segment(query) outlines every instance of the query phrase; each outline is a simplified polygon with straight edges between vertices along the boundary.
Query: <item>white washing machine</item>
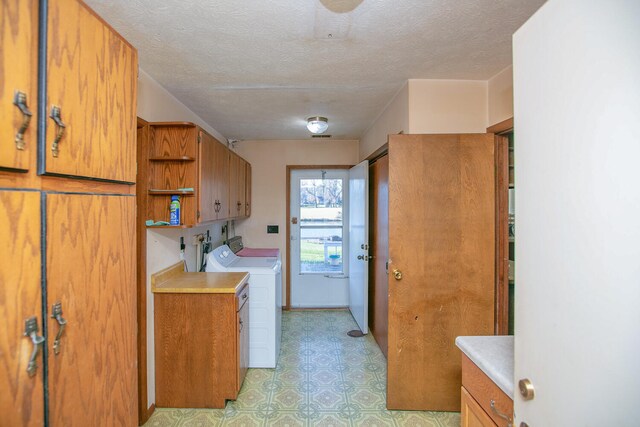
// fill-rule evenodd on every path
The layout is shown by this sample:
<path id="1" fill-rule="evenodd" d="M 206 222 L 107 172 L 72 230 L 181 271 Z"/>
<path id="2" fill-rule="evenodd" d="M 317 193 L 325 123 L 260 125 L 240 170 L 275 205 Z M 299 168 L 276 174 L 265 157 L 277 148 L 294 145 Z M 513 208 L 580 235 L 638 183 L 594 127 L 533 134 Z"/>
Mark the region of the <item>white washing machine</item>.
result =
<path id="1" fill-rule="evenodd" d="M 280 350 L 282 323 L 282 294 L 281 261 L 279 257 L 237 257 L 226 244 L 214 249 L 207 257 L 206 272 L 250 272 L 249 283 L 249 368 L 275 368 Z"/>

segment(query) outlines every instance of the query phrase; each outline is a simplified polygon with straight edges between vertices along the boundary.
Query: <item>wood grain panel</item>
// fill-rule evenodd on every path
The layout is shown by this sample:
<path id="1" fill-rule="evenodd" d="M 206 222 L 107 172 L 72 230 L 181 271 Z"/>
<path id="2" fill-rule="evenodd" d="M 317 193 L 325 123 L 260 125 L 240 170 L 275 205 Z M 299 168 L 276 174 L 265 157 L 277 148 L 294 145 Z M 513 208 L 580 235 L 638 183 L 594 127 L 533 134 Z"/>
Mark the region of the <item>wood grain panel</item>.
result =
<path id="1" fill-rule="evenodd" d="M 229 184 L 229 218 L 237 218 L 239 213 L 237 208 L 239 187 L 238 174 L 238 170 L 240 166 L 240 157 L 235 153 L 229 150 L 229 176 L 228 180 Z"/>
<path id="2" fill-rule="evenodd" d="M 163 124 L 151 123 L 151 141 L 149 153 L 149 157 L 185 157 L 196 158 L 197 152 L 196 140 L 197 136 L 197 127 L 192 124 L 188 124 L 176 123 L 171 125 L 167 124 Z"/>
<path id="3" fill-rule="evenodd" d="M 495 251 L 495 224 L 494 139 L 492 134 L 470 134 L 466 135 L 391 135 L 389 143 L 389 303 L 388 382 L 387 405 L 390 409 L 434 410 L 456 411 L 460 409 L 459 388 L 462 381 L 459 354 L 453 340 L 459 335 L 492 335 L 494 328 Z M 392 272 L 395 268 L 402 272 L 402 280 L 395 280 Z"/>
<path id="4" fill-rule="evenodd" d="M 201 137 L 199 145 L 199 165 L 198 169 L 199 179 L 198 209 L 201 214 L 197 222 L 206 222 L 216 220 L 217 216 L 215 203 L 217 192 L 217 185 L 215 181 L 215 160 L 216 140 L 205 132 L 201 131 Z"/>
<path id="5" fill-rule="evenodd" d="M 369 313 L 369 325 L 371 332 L 386 358 L 388 351 L 388 279 L 386 271 L 386 263 L 388 259 L 389 214 L 388 183 L 389 163 L 388 156 L 383 156 L 370 165 L 369 169 L 370 189 L 370 218 L 369 222 L 370 250 L 373 259 L 369 264 Z"/>
<path id="6" fill-rule="evenodd" d="M 156 294 L 154 298 L 155 316 L 156 407 L 224 408 L 226 399 L 235 399 L 237 395 L 236 326 L 236 294 Z"/>
<path id="7" fill-rule="evenodd" d="M 252 181 L 252 170 L 250 162 L 246 162 L 245 189 L 246 187 L 245 196 L 245 216 L 249 217 L 251 215 Z"/>
<path id="8" fill-rule="evenodd" d="M 218 220 L 229 218 L 230 208 L 230 197 L 229 193 L 230 187 L 230 157 L 228 148 L 221 143 L 218 143 L 215 147 L 215 177 L 217 192 L 216 198 L 220 203 L 220 207 L 217 216 Z"/>
<path id="9" fill-rule="evenodd" d="M 0 191 L 0 276 L 0 317 L 3 321 L 0 330 L 0 411 L 2 417 L 0 424 L 10 426 L 42 426 L 44 421 L 43 412 L 43 359 L 41 350 L 37 360 L 37 374 L 31 378 L 27 373 L 27 367 L 33 347 L 30 338 L 24 337 L 25 319 L 34 316 L 38 318 L 39 335 L 42 336 L 40 265 L 40 194 L 36 192 L 24 192 Z"/>
<path id="10" fill-rule="evenodd" d="M 32 158 L 31 153 L 35 153 L 36 139 L 36 129 L 37 85 L 36 81 L 37 73 L 37 15 L 38 3 L 34 0 L 17 1 L 1 0 L 0 5 L 0 154 L 0 167 L 27 171 L 31 165 Z M 15 91 L 26 93 L 28 109 L 34 114 L 24 136 L 24 150 L 18 150 L 15 141 L 17 132 L 23 123 L 23 115 L 13 103 Z"/>
<path id="11" fill-rule="evenodd" d="M 148 194 L 146 190 L 148 175 L 149 127 L 147 122 L 138 117 L 137 124 L 136 146 L 138 167 L 136 185 L 141 191 L 137 191 L 136 198 L 137 207 L 136 212 L 136 259 L 137 267 L 136 271 L 137 315 L 137 352 L 138 374 L 138 422 L 141 426 L 148 420 L 147 369 L 147 304 L 146 277 L 147 273 L 146 264 L 147 249 L 146 240 L 146 229 L 145 225 L 148 200 Z"/>
<path id="12" fill-rule="evenodd" d="M 464 387 L 461 387 L 461 427 L 498 427 L 487 414 L 483 410 L 473 398 L 465 389 Z"/>
<path id="13" fill-rule="evenodd" d="M 504 425 L 505 421 L 492 412 L 490 405 L 492 399 L 495 403 L 495 407 L 499 412 L 508 416 L 513 420 L 513 400 L 508 396 L 472 361 L 464 354 L 462 354 L 462 383 L 464 387 L 478 404 L 495 423 L 500 425 Z"/>
<path id="14" fill-rule="evenodd" d="M 49 0 L 48 5 L 48 30 L 47 63 L 48 67 L 47 92 L 47 115 L 53 106 L 61 107 L 61 118 L 66 125 L 65 133 L 59 145 L 60 153 L 58 157 L 53 157 L 51 147 L 56 131 L 53 121 L 48 119 L 46 137 L 46 146 L 42 147 L 46 160 L 46 172 L 60 174 L 128 182 L 136 182 L 136 149 L 137 51 L 123 39 L 83 3 L 76 0 Z"/>
<path id="15" fill-rule="evenodd" d="M 508 208 L 509 171 L 508 152 L 508 139 L 501 136 L 496 136 L 496 212 L 496 287 L 495 310 L 495 333 L 499 335 L 504 335 L 508 334 L 509 328 L 509 281 L 508 277 L 509 253 Z"/>
<path id="16" fill-rule="evenodd" d="M 164 161 L 162 162 L 152 162 L 149 166 L 149 189 L 155 189 L 174 190 L 178 188 L 188 188 L 186 187 L 196 188 L 197 174 L 195 162 L 171 161 Z"/>
<path id="17" fill-rule="evenodd" d="M 137 399 L 136 336 L 135 197 L 126 196 L 109 196 L 49 194 L 46 201 L 47 251 L 47 302 L 49 309 L 53 303 L 60 301 L 68 324 L 62 336 L 60 354 L 54 355 L 51 336 L 57 332 L 58 326 L 54 319 L 47 319 L 49 331 L 49 413 L 51 425 L 60 426 L 137 425 Z"/>

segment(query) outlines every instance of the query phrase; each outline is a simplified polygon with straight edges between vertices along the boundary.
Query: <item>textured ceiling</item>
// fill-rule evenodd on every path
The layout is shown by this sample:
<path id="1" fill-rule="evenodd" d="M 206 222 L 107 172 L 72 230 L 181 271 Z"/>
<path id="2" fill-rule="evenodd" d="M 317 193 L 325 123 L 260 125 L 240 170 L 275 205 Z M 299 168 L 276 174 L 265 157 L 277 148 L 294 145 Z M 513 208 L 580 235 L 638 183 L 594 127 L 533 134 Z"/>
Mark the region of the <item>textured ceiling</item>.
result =
<path id="1" fill-rule="evenodd" d="M 539 0 L 199 0 L 85 0 L 93 8 L 139 50 L 140 67 L 217 130 L 230 139 L 294 139 L 310 137 L 304 126 L 306 117 L 320 115 L 329 118 L 329 133 L 336 138 L 360 138 L 407 78 L 486 80 L 511 63 L 511 35 L 545 1 Z"/>

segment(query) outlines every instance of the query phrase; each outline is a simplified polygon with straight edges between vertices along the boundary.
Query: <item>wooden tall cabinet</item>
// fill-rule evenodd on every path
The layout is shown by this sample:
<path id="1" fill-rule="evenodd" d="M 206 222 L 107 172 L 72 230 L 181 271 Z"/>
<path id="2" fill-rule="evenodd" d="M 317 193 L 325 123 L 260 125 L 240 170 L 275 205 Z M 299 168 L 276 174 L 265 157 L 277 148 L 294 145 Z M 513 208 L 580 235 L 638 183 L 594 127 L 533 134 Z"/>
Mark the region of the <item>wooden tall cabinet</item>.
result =
<path id="1" fill-rule="evenodd" d="M 0 312 L 5 326 L 0 333 L 0 390 L 1 425 L 36 426 L 137 425 L 136 384 L 135 205 L 135 122 L 137 53 L 135 49 L 79 0 L 50 0 L 42 3 L 48 14 L 38 21 L 38 1 L 1 1 L 2 36 L 0 106 L 0 140 L 3 148 L 0 157 L 0 237 L 3 242 L 0 252 Z M 15 101 L 18 92 L 26 94 L 26 101 Z M 44 77 L 38 87 L 35 82 L 38 72 Z M 37 47 L 38 33 L 43 44 Z M 37 126 L 45 131 L 37 135 Z"/>
<path id="2" fill-rule="evenodd" d="M 247 193 L 247 184 L 251 182 L 250 174 L 251 170 L 248 162 L 235 153 L 230 151 L 229 153 L 230 157 L 229 180 L 230 210 L 229 218 L 240 218 L 248 216 L 250 210 L 247 206 L 248 201 L 247 196 L 251 196 L 250 189 Z"/>

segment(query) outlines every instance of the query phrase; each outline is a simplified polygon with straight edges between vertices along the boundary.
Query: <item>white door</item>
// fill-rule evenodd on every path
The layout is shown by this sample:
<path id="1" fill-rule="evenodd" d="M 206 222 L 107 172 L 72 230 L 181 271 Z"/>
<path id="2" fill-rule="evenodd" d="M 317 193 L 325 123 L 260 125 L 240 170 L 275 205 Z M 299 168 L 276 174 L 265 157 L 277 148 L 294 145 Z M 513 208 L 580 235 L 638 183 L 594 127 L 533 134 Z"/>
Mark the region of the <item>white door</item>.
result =
<path id="1" fill-rule="evenodd" d="M 349 263 L 350 267 L 349 278 L 349 308 L 360 329 L 364 334 L 368 333 L 368 264 L 369 260 L 368 239 L 368 161 L 365 160 L 349 170 Z"/>
<path id="2" fill-rule="evenodd" d="M 349 197 L 348 170 L 314 170 L 305 169 L 291 171 L 290 205 L 291 229 L 290 241 L 291 259 L 290 271 L 291 277 L 291 307 L 311 307 L 316 308 L 327 307 L 347 307 L 349 303 L 348 282 L 348 254 L 349 236 L 347 227 L 349 211 L 347 201 Z"/>
<path id="3" fill-rule="evenodd" d="M 637 0 L 596 2 L 549 0 L 514 36 L 514 66 L 516 234 L 515 347 L 515 425 L 525 422 L 530 426 L 637 426 L 640 422 L 640 172 L 638 165 L 640 157 L 640 4 Z M 527 378 L 536 390 L 533 400 L 523 400 L 518 390 L 518 380 Z"/>

